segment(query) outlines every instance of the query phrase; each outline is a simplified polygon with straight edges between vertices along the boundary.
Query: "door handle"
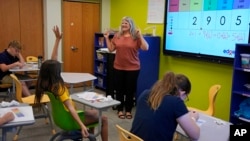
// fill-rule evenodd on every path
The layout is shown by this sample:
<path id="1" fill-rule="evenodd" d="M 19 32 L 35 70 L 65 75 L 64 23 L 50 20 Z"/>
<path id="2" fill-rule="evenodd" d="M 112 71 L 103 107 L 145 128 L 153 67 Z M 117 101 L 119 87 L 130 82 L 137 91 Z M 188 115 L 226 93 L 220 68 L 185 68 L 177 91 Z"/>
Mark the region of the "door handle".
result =
<path id="1" fill-rule="evenodd" d="M 71 50 L 73 51 L 78 50 L 78 48 L 74 46 L 71 46 Z"/>

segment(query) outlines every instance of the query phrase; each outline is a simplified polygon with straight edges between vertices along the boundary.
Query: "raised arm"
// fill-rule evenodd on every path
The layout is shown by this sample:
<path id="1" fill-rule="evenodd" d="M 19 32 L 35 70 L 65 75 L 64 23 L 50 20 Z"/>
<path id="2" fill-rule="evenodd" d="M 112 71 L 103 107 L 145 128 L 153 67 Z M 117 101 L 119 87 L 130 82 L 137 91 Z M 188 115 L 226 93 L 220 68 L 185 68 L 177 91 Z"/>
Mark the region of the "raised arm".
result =
<path id="1" fill-rule="evenodd" d="M 54 32 L 56 38 L 53 49 L 51 56 L 51 59 L 54 60 L 58 60 L 58 50 L 60 41 L 62 38 L 62 34 L 59 29 L 58 26 L 54 26 L 53 28 L 53 32 Z"/>
<path id="2" fill-rule="evenodd" d="M 141 35 L 141 30 L 139 29 L 137 29 L 137 35 L 140 40 L 141 40 L 141 44 L 140 48 L 143 50 L 148 50 L 149 48 L 149 46 L 147 42 L 144 38 L 142 34 Z"/>
<path id="3" fill-rule="evenodd" d="M 109 34 L 110 36 L 109 31 L 107 31 L 104 33 L 104 37 L 106 41 L 107 46 L 110 52 L 114 51 L 115 50 L 114 46 L 110 40 L 109 36 Z"/>

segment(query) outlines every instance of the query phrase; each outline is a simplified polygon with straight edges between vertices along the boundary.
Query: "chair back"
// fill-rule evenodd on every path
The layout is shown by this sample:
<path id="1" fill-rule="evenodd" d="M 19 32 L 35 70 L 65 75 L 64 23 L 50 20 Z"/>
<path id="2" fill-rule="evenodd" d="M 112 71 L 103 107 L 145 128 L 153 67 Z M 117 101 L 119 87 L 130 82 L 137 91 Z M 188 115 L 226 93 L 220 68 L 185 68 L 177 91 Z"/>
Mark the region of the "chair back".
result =
<path id="1" fill-rule="evenodd" d="M 18 79 L 15 74 L 10 74 L 10 76 L 13 80 L 16 88 L 15 89 L 15 93 L 16 91 L 15 96 L 16 100 L 19 102 L 23 103 L 22 96 L 22 85 L 20 81 Z"/>
<path id="2" fill-rule="evenodd" d="M 26 62 L 38 62 L 38 58 L 34 56 L 27 56 L 26 58 Z"/>
<path id="3" fill-rule="evenodd" d="M 120 126 L 116 124 L 116 126 L 119 136 L 119 141 L 142 141 L 144 140 L 139 137 L 128 131 Z"/>
<path id="4" fill-rule="evenodd" d="M 207 110 L 206 111 L 207 114 L 212 116 L 214 115 L 215 107 L 215 103 L 216 97 L 218 93 L 221 88 L 221 85 L 217 84 L 213 85 L 212 85 L 209 90 L 209 105 Z"/>
<path id="5" fill-rule="evenodd" d="M 60 100 L 60 99 L 55 97 L 53 93 L 49 92 L 46 92 L 50 100 L 52 111 L 51 109 L 53 119 L 55 124 L 60 128 L 63 130 L 68 131 L 78 130 L 81 129 L 77 122 L 74 119 L 71 115 L 70 112 L 65 109 L 63 104 Z M 83 122 L 84 120 L 84 112 L 82 111 L 77 111 L 79 116 L 80 117 Z"/>

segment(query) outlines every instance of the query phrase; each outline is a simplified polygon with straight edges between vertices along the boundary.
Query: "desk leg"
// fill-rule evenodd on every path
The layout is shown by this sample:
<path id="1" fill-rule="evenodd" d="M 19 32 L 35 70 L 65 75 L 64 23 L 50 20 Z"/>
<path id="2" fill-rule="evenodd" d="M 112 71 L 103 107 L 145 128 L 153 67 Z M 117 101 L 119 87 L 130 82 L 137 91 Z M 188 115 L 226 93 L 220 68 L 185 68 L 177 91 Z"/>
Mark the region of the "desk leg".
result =
<path id="1" fill-rule="evenodd" d="M 13 79 L 12 86 L 12 91 L 14 95 L 15 93 L 15 84 Z"/>
<path id="2" fill-rule="evenodd" d="M 3 127 L 2 132 L 2 141 L 6 141 L 6 131 Z"/>
<path id="3" fill-rule="evenodd" d="M 70 84 L 70 94 L 74 93 L 73 92 L 73 84 Z"/>
<path id="4" fill-rule="evenodd" d="M 15 131 L 16 128 L 14 127 L 4 127 L 6 128 L 2 128 L 2 140 L 0 141 L 6 141 L 7 139 L 6 134 L 7 136 L 7 132 L 11 132 Z"/>
<path id="5" fill-rule="evenodd" d="M 100 134 L 102 129 L 101 130 L 102 124 L 102 110 L 97 110 L 99 111 L 98 120 L 98 131 L 94 136 L 96 137 Z"/>
<path id="6" fill-rule="evenodd" d="M 92 80 L 92 84 L 91 87 L 93 91 L 94 88 L 94 80 Z"/>

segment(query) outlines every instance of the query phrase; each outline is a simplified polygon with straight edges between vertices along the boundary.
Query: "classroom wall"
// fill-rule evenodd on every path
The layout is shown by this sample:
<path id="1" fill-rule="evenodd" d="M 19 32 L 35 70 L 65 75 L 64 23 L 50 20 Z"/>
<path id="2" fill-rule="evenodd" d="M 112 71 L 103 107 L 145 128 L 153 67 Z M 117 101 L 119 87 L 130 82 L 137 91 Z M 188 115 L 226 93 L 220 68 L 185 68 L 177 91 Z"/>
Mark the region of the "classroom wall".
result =
<path id="1" fill-rule="evenodd" d="M 192 83 L 192 89 L 190 97 L 190 101 L 186 102 L 188 106 L 200 107 L 202 109 L 206 109 L 208 102 L 207 100 L 208 96 L 208 90 L 211 85 L 217 83 L 222 85 L 222 88 L 217 97 L 216 102 L 216 107 L 215 116 L 221 118 L 225 120 L 229 120 L 230 102 L 231 89 L 232 77 L 232 65 L 225 65 L 206 62 L 182 58 L 177 58 L 169 56 L 164 56 L 162 53 L 163 43 L 161 42 L 160 68 L 159 77 L 160 79 L 165 72 L 169 70 L 173 71 L 177 73 L 183 73 L 187 75 L 190 79 Z M 140 28 L 143 33 L 150 32 L 142 30 L 145 28 L 154 25 L 156 26 L 156 32 L 157 36 L 163 37 L 163 24 L 147 24 L 147 12 L 148 0 L 102 0 L 102 23 L 101 28 L 103 32 L 107 28 L 118 28 L 120 24 L 122 16 L 131 16 L 134 20 L 138 28 Z M 54 25 L 59 25 L 60 28 L 62 23 L 61 4 L 61 0 L 44 0 L 44 31 L 45 37 L 44 41 L 46 58 L 48 58 L 51 53 L 54 42 L 54 35 L 52 29 Z M 61 47 L 59 50 L 59 58 L 62 58 Z"/>
<path id="2" fill-rule="evenodd" d="M 44 54 L 45 54 L 44 58 L 46 59 L 50 58 L 51 53 L 52 55 L 52 50 L 54 45 L 55 37 L 53 31 L 52 32 L 53 26 L 57 25 L 61 30 L 62 22 L 62 18 L 61 9 L 62 5 L 61 4 L 61 0 L 45 0 L 43 1 L 44 13 Z M 58 50 L 58 60 L 62 60 L 62 45 L 60 42 L 59 46 L 60 46 Z"/>
<path id="3" fill-rule="evenodd" d="M 225 120 L 229 120 L 231 92 L 233 65 L 226 65 L 207 62 L 190 59 L 183 58 L 179 58 L 168 56 L 164 56 L 162 52 L 163 44 L 161 41 L 160 69 L 159 76 L 160 79 L 164 74 L 165 72 L 170 70 L 178 73 L 182 73 L 188 76 L 192 83 L 192 89 L 191 94 L 189 97 L 190 100 L 186 103 L 188 106 L 199 107 L 202 109 L 206 109 L 208 105 L 208 90 L 211 85 L 216 84 L 221 84 L 222 87 L 218 95 L 217 94 L 215 117 L 221 118 Z M 147 24 L 147 14 L 148 0 L 110 0 L 110 28 L 118 28 L 120 24 L 122 16 L 131 16 L 134 20 L 137 26 L 141 29 L 142 33 L 146 32 L 143 29 L 149 26 L 156 25 L 157 28 L 156 31 L 157 36 L 163 37 L 163 24 Z"/>

